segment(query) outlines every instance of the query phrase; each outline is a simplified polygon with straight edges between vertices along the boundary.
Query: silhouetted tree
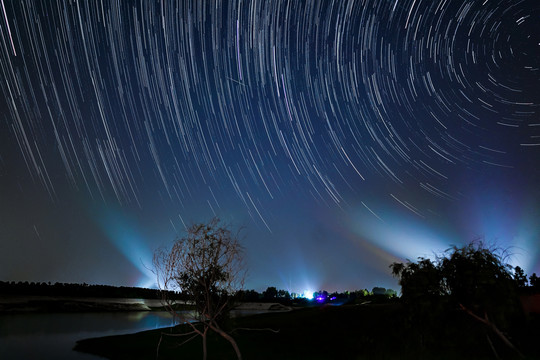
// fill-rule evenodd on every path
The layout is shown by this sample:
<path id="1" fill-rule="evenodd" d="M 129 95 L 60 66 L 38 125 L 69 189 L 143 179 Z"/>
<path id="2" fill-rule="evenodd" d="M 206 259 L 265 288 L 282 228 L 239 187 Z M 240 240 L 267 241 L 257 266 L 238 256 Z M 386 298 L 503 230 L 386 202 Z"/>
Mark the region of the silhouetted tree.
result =
<path id="1" fill-rule="evenodd" d="M 329 297 L 329 295 L 327 291 L 325 290 L 319 290 L 319 291 L 314 293 L 313 296 L 313 297 L 317 302 L 321 303 L 325 303 L 328 301 Z"/>
<path id="2" fill-rule="evenodd" d="M 374 287 L 372 290 L 373 295 L 385 295 L 386 293 L 386 289 L 381 287 Z"/>
<path id="3" fill-rule="evenodd" d="M 259 301 L 262 295 L 257 292 L 258 291 L 252 290 L 239 290 L 237 293 L 236 297 L 241 301 L 250 302 L 255 302 Z"/>
<path id="4" fill-rule="evenodd" d="M 517 284 L 518 288 L 524 288 L 526 287 L 528 282 L 527 277 L 524 272 L 523 269 L 518 266 L 516 266 L 514 270 L 514 275 L 513 277 Z"/>
<path id="5" fill-rule="evenodd" d="M 486 248 L 482 242 L 474 242 L 460 248 L 454 246 L 434 261 L 420 257 L 419 262 L 395 263 L 391 265 L 393 275 L 399 278 L 399 282 L 402 287 L 402 297 L 406 302 L 421 306 L 426 305 L 434 309 L 448 304 L 457 306 L 473 318 L 489 327 L 507 346 L 519 352 L 500 329 L 509 325 L 519 306 L 515 283 L 511 273 L 511 266 L 503 262 L 503 254 L 499 251 Z"/>
<path id="6" fill-rule="evenodd" d="M 278 290 L 277 295 L 278 298 L 286 300 L 290 300 L 291 297 L 290 296 L 289 292 L 285 290 Z"/>
<path id="7" fill-rule="evenodd" d="M 535 274 L 537 273 L 533 273 L 529 278 L 529 280 L 530 286 L 531 286 L 536 290 L 540 290 L 540 284 L 539 277 Z"/>
<path id="8" fill-rule="evenodd" d="M 263 293 L 263 298 L 266 300 L 274 300 L 277 298 L 278 292 L 277 288 L 275 287 L 268 287 Z"/>
<path id="9" fill-rule="evenodd" d="M 200 323 L 191 323 L 183 313 L 175 310 L 175 302 L 164 292 L 163 302 L 170 312 L 191 326 L 192 331 L 186 334 L 177 334 L 181 336 L 191 336 L 190 340 L 198 336 L 202 336 L 203 346 L 203 359 L 207 359 L 207 350 L 206 341 L 209 330 L 214 331 L 230 342 L 236 353 L 237 357 L 241 360 L 241 354 L 235 339 L 220 326 L 220 320 L 230 311 L 231 301 L 231 295 L 236 294 L 243 284 L 242 248 L 238 241 L 238 237 L 232 233 L 228 226 L 222 224 L 218 218 L 214 218 L 210 222 L 194 224 L 188 228 L 185 236 L 174 241 L 171 250 L 160 249 L 155 252 L 153 262 L 159 288 L 163 290 L 180 290 L 194 305 Z"/>
<path id="10" fill-rule="evenodd" d="M 441 272 L 437 265 L 429 259 L 419 258 L 418 262 L 396 263 L 391 264 L 392 274 L 399 278 L 399 283 L 401 286 L 402 298 L 407 301 L 422 301 L 423 298 L 443 295 L 445 292 L 442 283 Z"/>

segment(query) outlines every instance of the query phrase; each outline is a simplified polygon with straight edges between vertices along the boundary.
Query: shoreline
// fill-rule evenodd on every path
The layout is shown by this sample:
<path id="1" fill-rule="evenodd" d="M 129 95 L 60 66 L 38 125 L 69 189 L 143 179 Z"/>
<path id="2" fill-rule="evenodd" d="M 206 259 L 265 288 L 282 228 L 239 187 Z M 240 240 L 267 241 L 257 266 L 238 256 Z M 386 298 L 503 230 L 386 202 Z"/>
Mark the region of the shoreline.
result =
<path id="1" fill-rule="evenodd" d="M 49 313 L 53 312 L 62 313 L 85 312 L 115 312 L 138 311 L 166 311 L 161 301 L 157 299 L 123 298 L 100 298 L 78 297 L 33 296 L 0 295 L 0 315 L 7 314 L 30 313 Z M 258 302 L 243 302 L 236 305 L 233 310 L 242 311 L 285 312 L 293 310 L 292 306 L 286 306 L 276 302 L 272 303 Z M 187 309 L 184 310 L 190 310 L 190 306 L 184 303 L 178 302 L 178 305 Z"/>
<path id="2" fill-rule="evenodd" d="M 148 311 L 159 310 L 163 307 L 160 300 L 154 299 L 114 298 L 95 298 L 73 297 L 37 296 L 28 296 L 4 295 L 0 297 L 0 314 L 32 313 L 55 312 L 61 313 L 70 312 L 106 312 L 143 311 Z"/>

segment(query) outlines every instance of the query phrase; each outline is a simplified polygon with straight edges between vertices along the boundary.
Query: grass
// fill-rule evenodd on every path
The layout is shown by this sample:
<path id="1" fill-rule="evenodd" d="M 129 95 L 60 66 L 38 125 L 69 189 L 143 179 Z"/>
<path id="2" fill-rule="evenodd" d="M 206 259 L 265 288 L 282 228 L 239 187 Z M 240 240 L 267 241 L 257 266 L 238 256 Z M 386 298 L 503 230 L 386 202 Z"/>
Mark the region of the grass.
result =
<path id="1" fill-rule="evenodd" d="M 245 359 L 311 359 L 455 359 L 492 359 L 493 353 L 486 338 L 486 329 L 462 313 L 449 314 L 436 330 L 423 331 L 419 328 L 411 328 L 408 324 L 406 314 L 400 304 L 379 304 L 363 306 L 319 307 L 301 309 L 290 312 L 261 314 L 242 318 L 231 319 L 227 325 L 230 331 L 239 328 L 247 328 L 252 330 L 234 330 L 233 334 Z M 162 333 L 176 333 L 189 330 L 187 325 L 172 328 L 148 331 L 132 334 L 83 340 L 78 342 L 76 350 L 90 353 L 112 359 L 202 359 L 202 341 L 198 338 L 179 347 L 178 343 L 185 338 L 164 336 L 157 358 L 156 350 Z M 229 343 L 216 334 L 210 334 L 208 340 L 208 359 L 236 359 L 235 355 Z M 500 355 L 504 358 L 510 358 L 514 356 L 495 342 Z M 527 335 L 533 337 L 540 335 L 538 331 Z M 260 330 L 269 328 L 279 332 Z"/>

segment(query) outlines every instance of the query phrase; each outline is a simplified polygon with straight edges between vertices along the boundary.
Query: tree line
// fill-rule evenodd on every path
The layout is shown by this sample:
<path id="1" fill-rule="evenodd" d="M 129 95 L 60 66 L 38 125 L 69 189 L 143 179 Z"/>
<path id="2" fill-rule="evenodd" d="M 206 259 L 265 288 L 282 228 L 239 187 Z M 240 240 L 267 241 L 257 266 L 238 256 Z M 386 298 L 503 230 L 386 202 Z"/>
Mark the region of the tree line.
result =
<path id="1" fill-rule="evenodd" d="M 270 286 L 262 292 L 258 292 L 255 290 L 239 290 L 237 293 L 237 299 L 246 302 L 277 302 L 286 305 L 294 304 L 299 305 L 313 303 L 329 303 L 342 304 L 369 301 L 377 301 L 379 302 L 397 297 L 397 292 L 392 289 L 388 289 L 381 287 L 375 287 L 370 291 L 367 289 L 339 292 L 335 291 L 330 293 L 325 290 L 319 290 L 310 295 L 310 299 L 305 298 L 296 293 Z"/>
<path id="2" fill-rule="evenodd" d="M 46 296 L 79 297 L 114 298 L 131 298 L 160 299 L 163 295 L 161 289 L 157 289 L 123 286 L 101 285 L 82 283 L 42 282 L 14 281 L 0 281 L 0 295 Z M 372 300 L 379 301 L 393 298 L 397 296 L 396 290 L 375 287 L 370 291 L 366 289 L 330 293 L 324 290 L 320 290 L 313 293 L 312 301 L 301 297 L 296 293 L 270 286 L 265 290 L 261 292 L 254 290 L 238 290 L 234 296 L 237 301 L 246 302 L 276 302 L 286 305 L 307 305 L 312 302 L 325 303 L 352 303 Z M 179 291 L 168 291 L 167 296 L 175 300 L 189 300 L 188 296 Z"/>
<path id="3" fill-rule="evenodd" d="M 84 297 L 125 298 L 134 298 L 157 299 L 161 298 L 161 291 L 157 289 L 121 286 L 101 285 L 70 283 L 52 282 L 35 282 L 21 281 L 17 282 L 13 281 L 0 281 L 0 294 L 5 295 L 42 296 Z M 178 298 L 179 294 L 170 291 L 169 296 Z"/>

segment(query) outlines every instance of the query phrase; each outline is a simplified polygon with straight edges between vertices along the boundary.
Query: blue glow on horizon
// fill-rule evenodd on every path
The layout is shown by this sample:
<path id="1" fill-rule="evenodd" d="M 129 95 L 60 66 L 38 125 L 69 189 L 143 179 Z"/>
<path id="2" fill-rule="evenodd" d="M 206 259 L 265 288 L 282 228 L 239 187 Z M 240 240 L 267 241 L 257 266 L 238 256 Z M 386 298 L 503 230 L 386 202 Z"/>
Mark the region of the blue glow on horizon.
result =
<path id="1" fill-rule="evenodd" d="M 134 221 L 130 221 L 124 216 L 118 212 L 109 209 L 105 209 L 100 212 L 98 221 L 103 231 L 107 236 L 111 242 L 122 254 L 139 272 L 138 278 L 134 284 L 128 284 L 132 286 L 149 288 L 156 287 L 156 278 L 151 269 L 153 252 L 140 234 Z"/>
<path id="2" fill-rule="evenodd" d="M 383 249 L 399 258 L 412 260 L 416 260 L 419 257 L 433 258 L 435 253 L 440 253 L 456 242 L 449 238 L 446 238 L 438 234 L 426 224 L 419 220 L 412 219 L 393 215 L 386 217 L 384 222 L 364 221 L 361 219 L 352 224 L 352 229 L 357 235 L 373 244 L 375 246 Z"/>
<path id="3" fill-rule="evenodd" d="M 530 202 L 526 196 L 521 196 L 506 192 L 504 188 L 499 188 L 495 186 L 491 186 L 475 196 L 471 201 L 471 206 L 468 212 L 464 213 L 461 221 L 470 233 L 477 231 L 476 236 L 482 238 L 488 246 L 493 246 L 505 250 L 507 257 L 504 261 L 515 267 L 519 266 L 529 275 L 540 272 L 540 250 L 538 242 L 540 235 L 537 219 L 538 205 Z"/>
<path id="4" fill-rule="evenodd" d="M 145 288 L 156 289 L 158 288 L 156 280 L 153 278 L 141 277 L 135 286 L 138 287 Z"/>
<path id="5" fill-rule="evenodd" d="M 351 228 L 354 233 L 374 246 L 400 258 L 414 261 L 421 257 L 432 259 L 454 245 L 459 247 L 475 240 L 482 240 L 486 246 L 500 249 L 504 251 L 504 261 L 513 266 L 519 266 L 529 275 L 540 272 L 540 249 L 538 242 L 540 231 L 534 216 L 535 212 L 532 205 L 523 204 L 517 199 L 505 199 L 494 196 L 490 193 L 490 198 L 480 195 L 469 203 L 469 207 L 460 212 L 456 219 L 450 219 L 451 223 L 442 224 L 446 227 L 437 228 L 436 220 L 421 219 L 401 214 L 393 210 L 380 211 L 381 215 L 381 221 L 374 221 L 360 213 L 352 219 Z"/>

